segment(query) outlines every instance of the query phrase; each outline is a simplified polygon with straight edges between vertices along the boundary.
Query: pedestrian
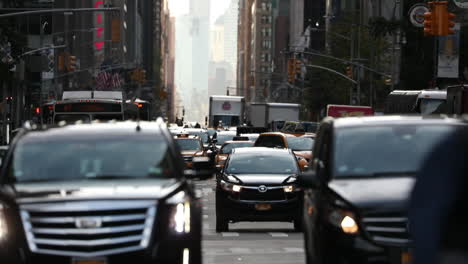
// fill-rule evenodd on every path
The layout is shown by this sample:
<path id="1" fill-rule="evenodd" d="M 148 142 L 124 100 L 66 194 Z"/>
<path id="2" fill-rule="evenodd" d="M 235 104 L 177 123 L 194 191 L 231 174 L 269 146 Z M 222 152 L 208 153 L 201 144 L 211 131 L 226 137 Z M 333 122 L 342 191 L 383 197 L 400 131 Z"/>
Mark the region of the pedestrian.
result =
<path id="1" fill-rule="evenodd" d="M 409 224 L 410 232 L 414 240 L 415 264 L 423 264 L 468 263 L 468 244 L 466 240 L 468 236 L 468 140 L 468 130 L 465 126 L 453 133 L 434 148 L 418 173 L 410 205 Z"/>

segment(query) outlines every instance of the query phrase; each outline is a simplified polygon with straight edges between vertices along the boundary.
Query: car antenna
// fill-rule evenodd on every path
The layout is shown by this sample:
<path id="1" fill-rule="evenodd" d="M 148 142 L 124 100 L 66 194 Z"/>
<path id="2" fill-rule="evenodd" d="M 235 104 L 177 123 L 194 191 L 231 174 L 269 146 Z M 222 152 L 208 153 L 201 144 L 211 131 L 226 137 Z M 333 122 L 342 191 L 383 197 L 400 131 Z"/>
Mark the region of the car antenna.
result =
<path id="1" fill-rule="evenodd" d="M 140 121 L 138 118 L 137 121 L 136 131 L 139 132 L 141 131 Z"/>

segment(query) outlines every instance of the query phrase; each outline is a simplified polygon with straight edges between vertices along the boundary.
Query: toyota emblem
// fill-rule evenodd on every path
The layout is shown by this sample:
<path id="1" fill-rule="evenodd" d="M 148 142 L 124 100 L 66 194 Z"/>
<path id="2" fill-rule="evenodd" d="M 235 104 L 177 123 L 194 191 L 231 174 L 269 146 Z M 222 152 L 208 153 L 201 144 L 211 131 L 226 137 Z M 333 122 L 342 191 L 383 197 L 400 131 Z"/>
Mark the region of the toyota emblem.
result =
<path id="1" fill-rule="evenodd" d="M 268 188 L 264 185 L 262 185 L 258 187 L 258 191 L 262 193 L 264 193 L 268 191 Z"/>

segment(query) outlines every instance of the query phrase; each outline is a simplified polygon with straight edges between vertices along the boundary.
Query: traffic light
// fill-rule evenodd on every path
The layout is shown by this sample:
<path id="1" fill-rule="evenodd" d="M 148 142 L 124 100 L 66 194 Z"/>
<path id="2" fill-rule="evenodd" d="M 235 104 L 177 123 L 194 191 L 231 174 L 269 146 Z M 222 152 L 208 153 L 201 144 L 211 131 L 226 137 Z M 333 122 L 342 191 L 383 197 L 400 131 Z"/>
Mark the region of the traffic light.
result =
<path id="1" fill-rule="evenodd" d="M 434 15 L 436 15 L 432 12 L 427 12 L 425 13 L 424 14 L 424 35 L 427 36 L 431 36 L 435 35 L 436 32 L 435 28 L 436 22 L 434 19 Z"/>
<path id="2" fill-rule="evenodd" d="M 77 63 L 76 56 L 70 55 L 69 57 L 68 55 L 67 66 L 67 70 L 70 72 L 75 71 L 77 68 Z"/>
<path id="3" fill-rule="evenodd" d="M 295 74 L 301 74 L 302 72 L 302 61 L 297 59 L 296 59 L 294 63 L 295 71 L 294 70 Z"/>
<path id="4" fill-rule="evenodd" d="M 432 2 L 428 2 L 431 12 L 426 12 L 424 15 L 425 20 L 424 23 L 424 36 L 444 36 L 456 33 L 453 29 L 455 25 L 454 18 L 456 17 L 455 14 L 448 12 L 448 1 L 434 1 Z"/>
<path id="5" fill-rule="evenodd" d="M 353 79 L 353 70 L 352 66 L 347 66 L 346 69 L 346 73 L 347 77 L 350 77 L 348 78 Z"/>
<path id="6" fill-rule="evenodd" d="M 288 62 L 288 82 L 292 84 L 293 83 L 295 82 L 296 76 L 296 68 L 295 70 L 296 60 L 294 59 L 289 59 Z"/>

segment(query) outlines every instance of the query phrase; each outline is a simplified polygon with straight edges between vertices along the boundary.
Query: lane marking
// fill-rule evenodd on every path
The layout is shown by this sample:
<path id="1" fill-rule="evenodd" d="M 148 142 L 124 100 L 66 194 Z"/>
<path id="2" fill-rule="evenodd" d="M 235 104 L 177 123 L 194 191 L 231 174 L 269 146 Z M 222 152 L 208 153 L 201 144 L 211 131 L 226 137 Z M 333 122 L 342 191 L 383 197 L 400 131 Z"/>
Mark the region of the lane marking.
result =
<path id="1" fill-rule="evenodd" d="M 223 232 L 220 234 L 224 237 L 239 237 L 239 233 L 235 232 Z"/>
<path id="2" fill-rule="evenodd" d="M 273 237 L 288 237 L 289 235 L 285 233 L 271 232 L 268 233 L 268 234 Z"/>
<path id="3" fill-rule="evenodd" d="M 207 215 L 203 215 L 203 218 L 206 219 L 210 216 Z"/>
<path id="4" fill-rule="evenodd" d="M 229 248 L 230 251 L 234 254 L 249 254 L 251 253 L 251 249 L 249 248 Z"/>
<path id="5" fill-rule="evenodd" d="M 302 248 L 283 248 L 284 251 L 288 253 L 304 253 L 304 249 Z"/>

